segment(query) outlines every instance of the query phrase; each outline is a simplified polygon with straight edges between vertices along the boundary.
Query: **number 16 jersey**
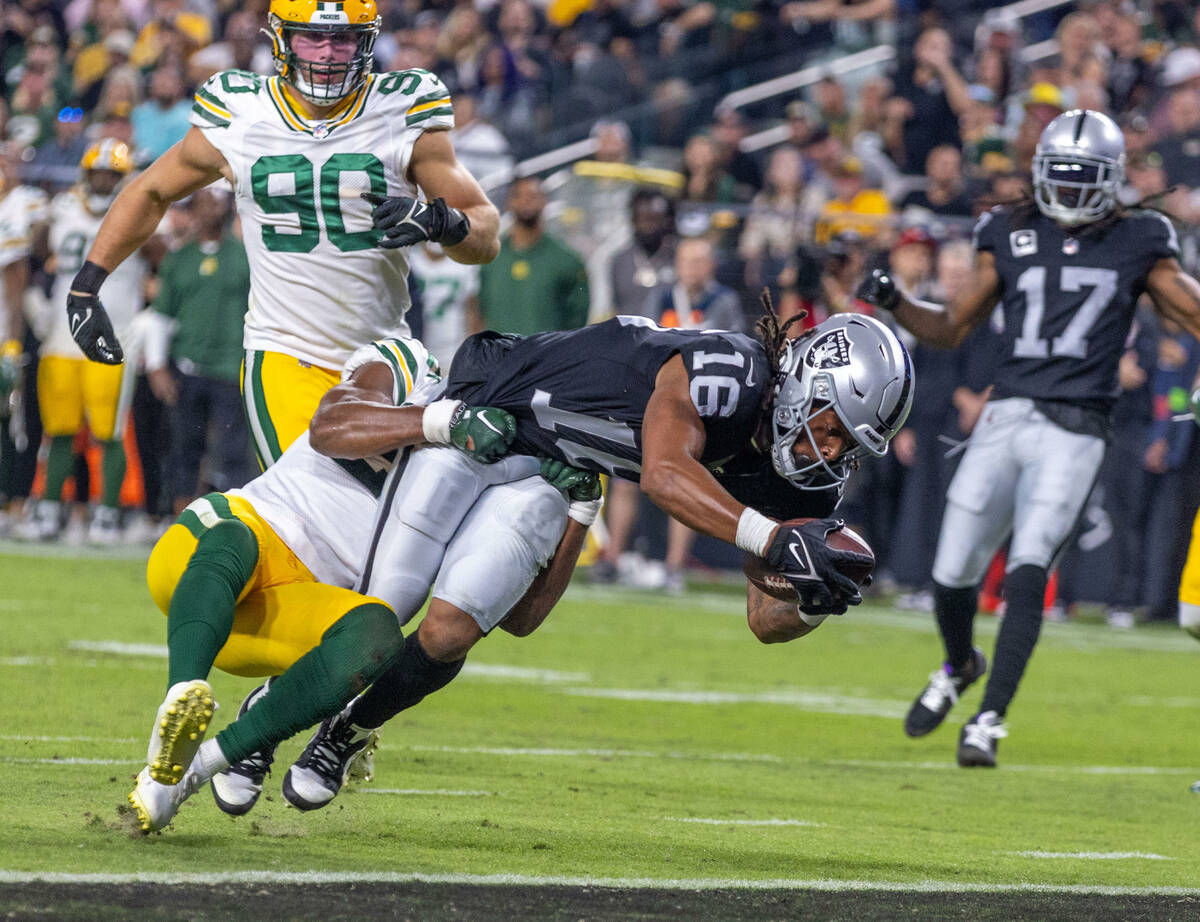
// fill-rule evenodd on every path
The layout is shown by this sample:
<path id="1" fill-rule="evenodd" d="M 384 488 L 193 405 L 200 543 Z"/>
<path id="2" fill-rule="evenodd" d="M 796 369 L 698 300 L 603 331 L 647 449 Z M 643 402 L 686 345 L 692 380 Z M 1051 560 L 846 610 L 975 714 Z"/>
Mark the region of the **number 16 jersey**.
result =
<path id="1" fill-rule="evenodd" d="M 306 119 L 281 79 L 234 70 L 215 74 L 196 93 L 190 120 L 222 154 L 232 170 L 237 207 L 252 275 L 244 339 L 245 349 L 282 352 L 323 368 L 339 369 L 362 342 L 409 334 L 404 315 L 409 306 L 407 251 L 379 249 L 370 218 L 371 207 L 360 193 L 417 195 L 407 175 L 414 144 L 423 131 L 451 129 L 453 121 L 449 92 L 434 74 L 419 70 L 370 75 L 364 85 L 324 119 Z"/>

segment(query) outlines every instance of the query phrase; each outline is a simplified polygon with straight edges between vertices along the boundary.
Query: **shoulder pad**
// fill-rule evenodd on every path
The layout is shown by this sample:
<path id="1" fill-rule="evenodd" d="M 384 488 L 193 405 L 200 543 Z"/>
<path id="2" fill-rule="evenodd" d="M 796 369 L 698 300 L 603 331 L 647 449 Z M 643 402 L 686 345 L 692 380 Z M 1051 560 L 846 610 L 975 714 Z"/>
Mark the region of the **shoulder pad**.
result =
<path id="1" fill-rule="evenodd" d="M 191 124 L 203 129 L 227 128 L 245 102 L 255 97 L 262 91 L 266 79 L 260 75 L 241 70 L 229 70 L 215 73 L 196 91 L 189 119 Z"/>
<path id="2" fill-rule="evenodd" d="M 1139 221 L 1143 228 L 1138 235 L 1138 239 L 1144 239 L 1151 248 L 1159 251 L 1160 256 L 1165 258 L 1172 257 L 1177 259 L 1182 257 L 1176 227 L 1170 217 L 1158 210 L 1146 208 L 1137 208 L 1130 211 L 1127 217 Z"/>
<path id="3" fill-rule="evenodd" d="M 437 377 L 437 364 L 420 340 L 402 337 L 392 337 L 374 341 L 356 350 L 347 361 L 342 371 L 341 380 L 346 381 L 357 369 L 373 362 L 384 362 L 391 368 L 395 382 L 394 394 L 396 405 L 402 403 L 425 378 L 431 375 Z"/>
<path id="4" fill-rule="evenodd" d="M 374 90 L 381 100 L 380 104 L 402 111 L 406 127 L 417 127 L 421 129 L 448 129 L 453 127 L 453 113 L 449 89 L 434 73 L 420 69 L 412 69 L 378 75 L 375 79 Z"/>

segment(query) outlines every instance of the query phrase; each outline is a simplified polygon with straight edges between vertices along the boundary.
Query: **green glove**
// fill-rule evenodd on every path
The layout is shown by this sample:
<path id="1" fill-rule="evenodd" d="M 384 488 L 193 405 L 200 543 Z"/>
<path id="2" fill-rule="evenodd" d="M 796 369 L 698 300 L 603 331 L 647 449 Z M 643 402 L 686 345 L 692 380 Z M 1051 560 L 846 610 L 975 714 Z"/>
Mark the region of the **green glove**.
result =
<path id="1" fill-rule="evenodd" d="M 20 371 L 22 355 L 20 344 L 13 340 L 5 341 L 0 348 L 0 400 L 6 399 L 16 387 L 20 379 Z"/>
<path id="2" fill-rule="evenodd" d="M 590 502 L 600 499 L 602 494 L 599 475 L 594 473 L 577 468 L 556 459 L 544 457 L 541 463 L 540 473 L 550 484 L 566 494 L 567 498 L 573 502 Z"/>
<path id="3" fill-rule="evenodd" d="M 492 407 L 471 407 L 461 403 L 451 417 L 449 429 L 451 443 L 479 462 L 488 464 L 496 462 L 505 455 L 516 434 L 516 421 L 508 412 Z"/>

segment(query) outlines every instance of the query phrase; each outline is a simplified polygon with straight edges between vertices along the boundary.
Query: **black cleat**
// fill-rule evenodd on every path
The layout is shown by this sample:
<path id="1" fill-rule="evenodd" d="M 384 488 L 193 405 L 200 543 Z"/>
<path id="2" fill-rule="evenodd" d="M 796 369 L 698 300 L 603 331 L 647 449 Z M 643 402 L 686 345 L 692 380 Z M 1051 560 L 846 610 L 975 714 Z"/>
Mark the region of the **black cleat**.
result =
<path id="1" fill-rule="evenodd" d="M 957 762 L 960 767 L 996 767 L 996 756 L 997 740 L 1008 735 L 1007 728 L 995 711 L 987 711 L 977 715 L 961 729 L 957 754 Z"/>
<path id="2" fill-rule="evenodd" d="M 926 735 L 940 726 L 962 693 L 987 672 L 987 659 L 979 648 L 973 648 L 971 664 L 968 670 L 957 672 L 951 670 L 949 664 L 945 664 L 930 675 L 929 683 L 914 702 L 905 718 L 904 728 L 907 735 L 914 738 Z"/>
<path id="3" fill-rule="evenodd" d="M 283 784 L 283 796 L 293 806 L 302 810 L 316 810 L 328 804 L 337 794 L 358 761 L 371 757 L 378 742 L 377 730 L 360 728 L 350 723 L 348 706 L 341 713 L 323 722 L 301 755 L 286 773 Z"/>
<path id="4" fill-rule="evenodd" d="M 233 816 L 245 815 L 254 807 L 261 794 L 265 778 L 273 762 L 275 746 L 258 751 L 241 760 L 231 763 L 228 769 L 214 776 L 211 781 L 211 788 L 215 802 L 222 811 Z M 271 680 L 253 690 L 243 701 L 238 712 L 238 719 L 265 694 Z"/>

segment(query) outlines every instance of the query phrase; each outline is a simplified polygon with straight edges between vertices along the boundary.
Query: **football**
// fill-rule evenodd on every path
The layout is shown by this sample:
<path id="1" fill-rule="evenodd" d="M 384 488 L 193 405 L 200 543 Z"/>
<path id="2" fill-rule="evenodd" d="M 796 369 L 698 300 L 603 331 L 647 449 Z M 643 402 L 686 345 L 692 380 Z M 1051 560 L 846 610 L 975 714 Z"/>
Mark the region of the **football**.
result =
<path id="1" fill-rule="evenodd" d="M 756 555 L 746 554 L 743 559 L 743 572 L 749 582 L 766 594 L 785 601 L 796 601 L 795 590 L 786 578 L 769 567 L 764 559 Z M 861 586 L 867 581 L 873 571 L 875 560 L 873 551 L 863 538 L 851 529 L 845 527 L 838 531 L 831 532 L 826 539 L 828 545 L 834 549 L 854 552 L 870 557 L 870 564 L 846 568 L 843 572 Z M 796 519 L 782 524 L 788 525 L 801 525 L 813 520 L 809 519 Z"/>

